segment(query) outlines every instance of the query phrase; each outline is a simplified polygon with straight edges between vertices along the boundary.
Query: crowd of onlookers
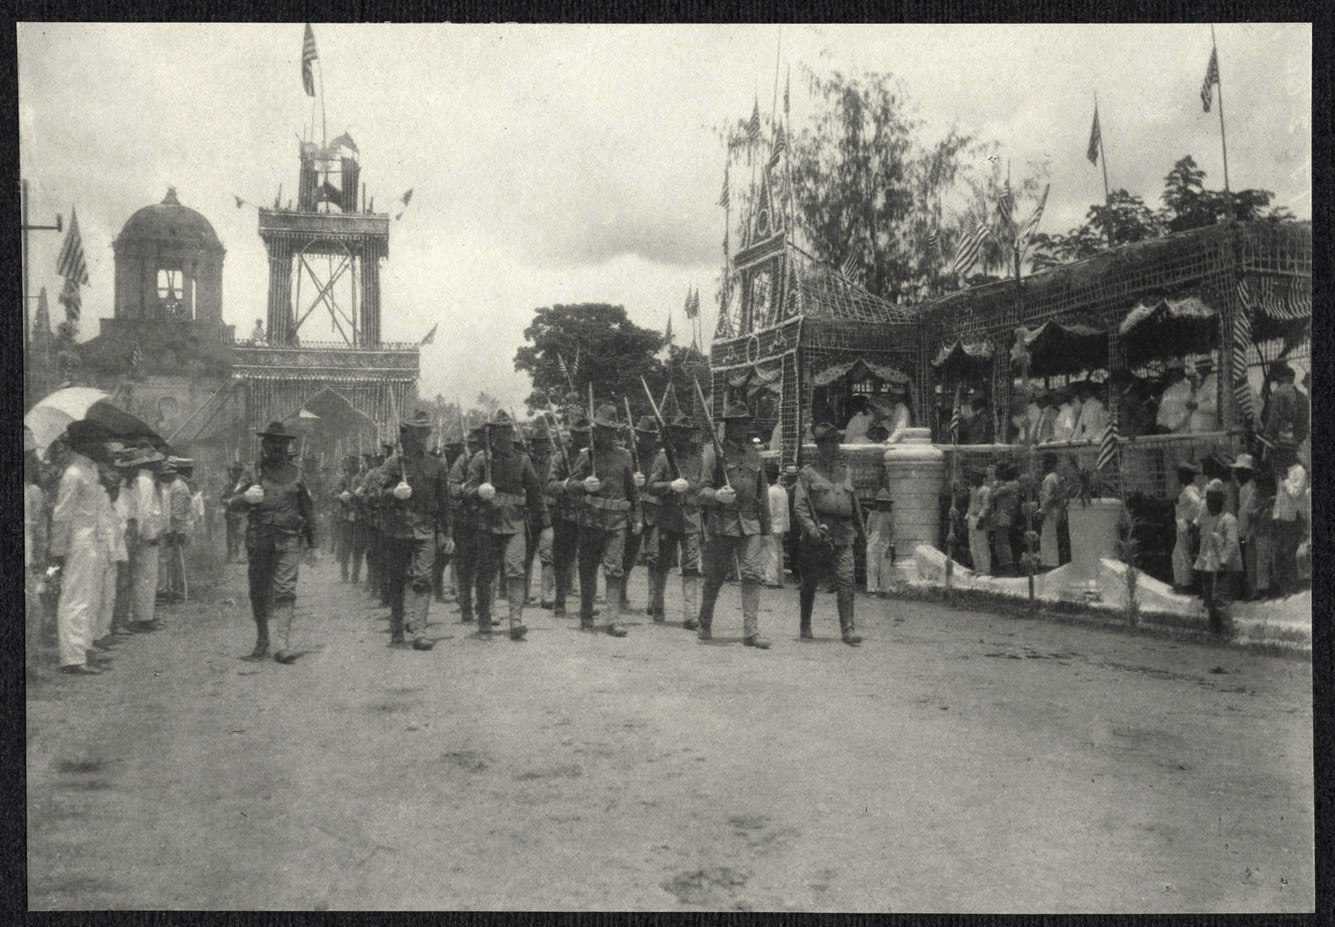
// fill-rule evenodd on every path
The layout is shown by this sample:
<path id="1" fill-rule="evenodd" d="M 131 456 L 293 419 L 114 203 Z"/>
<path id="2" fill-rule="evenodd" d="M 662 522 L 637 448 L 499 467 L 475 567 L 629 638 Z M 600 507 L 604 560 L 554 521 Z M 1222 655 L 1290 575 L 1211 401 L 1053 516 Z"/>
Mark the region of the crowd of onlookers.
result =
<path id="1" fill-rule="evenodd" d="M 25 640 L 30 667 L 38 665 L 54 646 L 62 673 L 92 676 L 109 667 L 117 639 L 162 629 L 158 603 L 179 601 L 189 596 L 185 549 L 204 520 L 203 497 L 193 483 L 193 461 L 164 456 L 149 445 L 127 446 L 89 422 L 75 422 L 47 449 L 46 460 L 41 460 L 29 434 L 25 433 L 24 476 Z"/>

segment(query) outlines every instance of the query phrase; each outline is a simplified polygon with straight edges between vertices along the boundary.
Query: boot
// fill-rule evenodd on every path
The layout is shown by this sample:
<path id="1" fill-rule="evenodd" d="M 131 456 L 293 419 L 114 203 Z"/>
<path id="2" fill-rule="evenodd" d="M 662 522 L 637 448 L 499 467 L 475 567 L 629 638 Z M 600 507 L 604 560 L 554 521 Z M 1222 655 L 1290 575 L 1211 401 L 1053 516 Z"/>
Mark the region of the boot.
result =
<path id="1" fill-rule="evenodd" d="M 744 641 L 745 645 L 761 649 L 768 649 L 771 641 L 759 635 L 758 628 L 759 598 L 760 598 L 759 583 L 752 579 L 741 579 L 741 594 L 744 630 Z"/>
<path id="2" fill-rule="evenodd" d="M 682 582 L 683 610 L 683 629 L 694 630 L 700 627 L 698 618 L 699 612 L 699 605 L 698 598 L 700 577 L 693 575 L 683 574 L 681 578 Z"/>
<path id="3" fill-rule="evenodd" d="M 524 606 L 524 585 L 526 581 L 523 577 L 512 577 L 507 580 L 509 615 L 509 635 L 511 640 L 523 640 L 527 630 L 522 621 Z"/>
<path id="4" fill-rule="evenodd" d="M 618 624 L 621 609 L 625 601 L 624 592 L 625 577 L 609 577 L 607 579 L 606 601 L 609 618 L 606 630 L 609 635 L 615 637 L 623 637 L 627 636 L 627 631 Z"/>
<path id="5" fill-rule="evenodd" d="M 273 608 L 277 625 L 284 638 L 283 647 L 274 654 L 274 661 L 285 664 L 292 664 L 299 656 L 290 649 L 291 630 L 295 609 L 295 602 L 286 601 L 274 604 Z"/>
<path id="6" fill-rule="evenodd" d="M 427 635 L 429 607 L 432 593 L 430 589 L 419 590 L 414 588 L 411 592 L 411 600 L 407 603 L 408 610 L 408 630 L 413 636 L 413 649 L 417 651 L 430 651 L 435 644 Z"/>
<path id="7" fill-rule="evenodd" d="M 713 587 L 712 583 L 706 581 L 697 622 L 698 628 L 698 638 L 703 641 L 708 641 L 712 639 L 712 622 L 714 607 L 719 589 Z"/>
<path id="8" fill-rule="evenodd" d="M 815 595 L 815 587 L 804 582 L 800 587 L 799 597 L 800 609 L 800 640 L 810 640 L 814 639 L 811 626 Z"/>
<path id="9" fill-rule="evenodd" d="M 854 602 L 852 593 L 842 591 L 837 594 L 837 602 L 841 631 L 841 636 L 844 643 L 853 646 L 859 646 L 863 639 L 855 633 L 854 620 Z"/>
<path id="10" fill-rule="evenodd" d="M 262 660 L 267 656 L 270 643 L 268 628 L 268 617 L 255 617 L 257 632 L 256 644 L 251 654 L 244 659 L 252 661 Z"/>

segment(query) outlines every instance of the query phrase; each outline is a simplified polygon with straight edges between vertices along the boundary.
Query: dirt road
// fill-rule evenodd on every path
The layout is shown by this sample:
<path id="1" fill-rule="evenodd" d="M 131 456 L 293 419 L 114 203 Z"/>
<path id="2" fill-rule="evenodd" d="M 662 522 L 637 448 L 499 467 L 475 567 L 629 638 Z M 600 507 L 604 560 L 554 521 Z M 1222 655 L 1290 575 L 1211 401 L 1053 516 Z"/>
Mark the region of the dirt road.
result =
<path id="1" fill-rule="evenodd" d="M 626 640 L 575 632 L 577 622 L 529 609 L 529 641 L 479 640 L 448 609 L 433 605 L 437 646 L 429 654 L 388 648 L 387 615 L 326 565 L 302 572 L 298 646 L 313 650 L 293 666 L 239 661 L 253 643 L 241 566 L 233 566 L 210 604 L 173 608 L 168 629 L 120 644 L 112 671 L 98 678 L 53 677 L 30 688 L 28 706 L 28 893 L 32 909 L 101 908 L 352 909 L 575 909 L 1121 912 L 1311 910 L 1314 900 L 1311 672 L 1307 661 L 861 596 L 861 649 L 838 643 L 832 596 L 819 597 L 816 643 L 797 642 L 795 590 L 764 590 L 762 628 L 776 645 L 767 653 L 741 646 L 737 587 L 721 596 L 713 645 L 635 613 Z M 631 593 L 643 603 L 643 572 L 637 569 Z"/>

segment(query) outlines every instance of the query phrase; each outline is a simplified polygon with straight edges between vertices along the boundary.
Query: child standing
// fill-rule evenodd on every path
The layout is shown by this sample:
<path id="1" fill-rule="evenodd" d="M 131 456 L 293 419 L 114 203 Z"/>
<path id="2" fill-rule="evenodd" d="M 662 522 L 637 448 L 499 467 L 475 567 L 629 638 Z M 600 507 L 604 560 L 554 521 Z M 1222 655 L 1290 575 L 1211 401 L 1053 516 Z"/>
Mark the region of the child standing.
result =
<path id="1" fill-rule="evenodd" d="M 867 530 L 866 563 L 867 591 L 879 596 L 890 590 L 895 553 L 893 538 L 894 532 L 893 501 L 887 489 L 880 489 L 875 498 L 875 509 L 869 514 Z"/>

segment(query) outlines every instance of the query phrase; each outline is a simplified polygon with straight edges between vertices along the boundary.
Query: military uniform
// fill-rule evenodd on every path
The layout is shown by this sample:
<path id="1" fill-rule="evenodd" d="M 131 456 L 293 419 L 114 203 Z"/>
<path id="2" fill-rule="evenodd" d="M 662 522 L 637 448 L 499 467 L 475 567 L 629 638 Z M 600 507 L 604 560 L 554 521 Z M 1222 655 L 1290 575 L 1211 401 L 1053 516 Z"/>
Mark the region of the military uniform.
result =
<path id="1" fill-rule="evenodd" d="M 294 657 L 287 651 L 295 606 L 302 537 L 312 551 L 316 546 L 312 499 L 301 470 L 285 457 L 277 462 L 265 459 L 260 462 L 257 483 L 263 491 L 262 500 L 253 503 L 246 500 L 245 492 L 233 495 L 228 502 L 229 508 L 245 512 L 248 519 L 246 542 L 249 565 L 249 592 L 253 616 L 257 626 L 257 642 L 251 657 L 257 660 L 267 653 L 269 644 L 268 623 L 273 617 L 284 632 L 284 647 L 275 654 L 276 661 L 289 662 Z M 273 422 L 259 437 L 289 441 L 293 436 L 286 432 L 280 422 Z"/>
<path id="2" fill-rule="evenodd" d="M 432 573 L 437 550 L 451 533 L 447 471 L 439 459 L 425 452 L 425 439 L 431 428 L 431 418 L 421 411 L 400 424 L 406 445 L 401 452 L 393 455 L 380 467 L 374 480 L 382 505 L 382 526 L 384 550 L 382 582 L 389 597 L 391 644 L 403 643 L 405 631 L 413 637 L 414 650 L 430 650 L 433 643 L 426 637 L 432 588 Z M 409 496 L 400 498 L 404 482 Z M 411 602 L 406 602 L 408 586 L 411 590 Z"/>
<path id="3" fill-rule="evenodd" d="M 680 474 L 674 472 L 664 451 L 658 452 L 650 469 L 645 494 L 658 502 L 656 520 L 657 543 L 656 558 L 650 569 L 650 613 L 657 622 L 665 620 L 664 595 L 668 574 L 676 554 L 680 555 L 683 603 L 683 626 L 689 629 L 698 628 L 701 514 L 699 495 L 702 482 L 702 456 L 690 443 L 687 436 L 694 423 L 680 415 L 668 428 Z M 687 482 L 685 492 L 676 493 L 671 485 L 679 477 Z"/>
<path id="4" fill-rule="evenodd" d="M 482 429 L 478 428 L 469 433 L 467 450 L 456 459 L 449 470 L 448 481 L 450 487 L 455 543 L 454 559 L 456 594 L 462 623 L 471 623 L 474 619 L 473 603 L 476 591 L 478 552 L 478 524 L 477 499 L 464 496 L 464 486 L 468 479 L 468 469 L 474 454 L 478 452 L 482 441 Z"/>
<path id="5" fill-rule="evenodd" d="M 525 558 L 525 583 L 524 587 L 526 604 L 531 598 L 531 580 L 534 560 L 538 559 L 541 576 L 540 605 L 544 608 L 550 608 L 552 604 L 551 548 L 553 531 L 550 510 L 546 510 L 546 525 L 536 522 L 529 522 Z M 534 431 L 526 437 L 525 446 L 542 490 L 545 511 L 547 507 L 546 477 L 550 470 L 552 447 L 550 439 L 545 431 Z"/>
<path id="6" fill-rule="evenodd" d="M 624 577 L 625 542 L 627 533 L 638 531 L 643 523 L 638 489 L 634 476 L 636 465 L 630 453 L 609 443 L 601 446 L 596 433 L 593 445 L 579 455 L 567 484 L 578 491 L 588 477 L 595 475 L 601 484 L 595 493 L 585 492 L 584 522 L 581 527 L 578 553 L 581 594 L 581 629 L 593 629 L 593 607 L 597 585 L 597 570 L 601 562 L 607 586 L 606 600 L 609 613 L 608 633 L 614 636 L 624 636 L 626 632 L 618 624 Z M 606 404 L 599 409 L 594 422 L 595 427 L 610 431 L 617 428 L 615 407 Z"/>
<path id="7" fill-rule="evenodd" d="M 555 589 L 553 610 L 556 616 L 565 617 L 566 597 L 570 594 L 574 570 L 578 557 L 580 529 L 588 506 L 583 487 L 569 483 L 575 461 L 582 451 L 577 445 L 587 440 L 589 422 L 580 418 L 570 428 L 575 459 L 570 459 L 565 454 L 553 455 L 550 465 L 545 488 L 553 524 L 552 551 L 552 565 Z"/>
<path id="8" fill-rule="evenodd" d="M 446 552 L 447 548 L 444 544 L 438 545 L 432 573 L 432 588 L 435 601 L 444 604 L 444 573 L 454 554 Z M 451 441 L 445 444 L 443 454 L 436 455 L 441 462 L 448 476 L 452 471 L 452 465 L 462 455 L 463 449 L 462 442 Z M 447 480 L 449 491 L 449 505 L 452 518 L 457 512 L 456 487 L 451 480 Z"/>
<path id="9" fill-rule="evenodd" d="M 476 500 L 478 519 L 478 615 L 479 633 L 491 633 L 493 592 L 498 572 L 503 568 L 506 580 L 510 637 L 521 639 L 527 630 L 522 623 L 525 578 L 524 565 L 529 525 L 545 527 L 550 524 L 543 496 L 543 488 L 528 456 L 512 445 L 507 453 L 493 449 L 489 465 L 487 449 L 480 451 L 471 460 L 464 494 L 467 499 Z M 488 427 L 496 432 L 513 432 L 513 423 L 508 414 L 502 410 Z M 490 486 L 495 492 L 488 495 L 483 486 Z"/>
<path id="10" fill-rule="evenodd" d="M 657 558 L 658 535 L 656 530 L 659 499 L 643 490 L 658 451 L 659 436 L 656 421 L 650 416 L 643 416 L 634 429 L 636 442 L 634 453 L 643 524 L 641 533 L 627 535 L 623 565 L 622 608 L 629 607 L 627 592 L 631 572 L 634 566 L 642 560 L 650 578 L 646 585 L 651 588 L 653 571 Z M 646 611 L 652 615 L 652 593 L 646 606 Z"/>
<path id="11" fill-rule="evenodd" d="M 711 639 L 714 606 L 719 592 L 735 562 L 740 570 L 744 639 L 749 646 L 766 648 L 770 643 L 758 634 L 759 587 L 763 579 L 764 557 L 764 537 L 771 531 L 767 482 L 758 450 L 751 444 L 724 440 L 723 445 L 724 459 L 719 461 L 713 445 L 706 446 L 703 453 L 700 497 L 707 514 L 706 578 L 699 619 L 701 640 Z M 725 412 L 724 421 L 749 421 L 750 415 L 743 403 L 736 403 Z M 718 495 L 730 484 L 736 499 L 724 502 Z"/>
<path id="12" fill-rule="evenodd" d="M 834 581 L 842 637 L 845 642 L 854 645 L 861 643 L 854 626 L 855 566 L 854 544 L 864 533 L 862 511 L 854 490 L 851 469 L 838 459 L 831 464 L 819 457 L 799 471 L 794 493 L 793 513 L 800 531 L 798 558 L 800 562 L 800 636 L 804 639 L 812 639 L 811 619 L 816 589 L 822 579 L 829 577 Z M 812 428 L 820 449 L 822 441 L 838 441 L 840 434 L 834 426 L 822 423 Z"/>
<path id="13" fill-rule="evenodd" d="M 227 555 L 229 562 L 234 562 L 240 559 L 243 547 L 246 518 L 244 512 L 228 506 L 228 500 L 239 493 L 244 492 L 254 481 L 253 475 L 238 462 L 230 466 L 228 472 L 228 488 L 224 490 L 221 500 L 224 510 L 226 533 Z"/>
<path id="14" fill-rule="evenodd" d="M 333 484 L 332 524 L 334 532 L 334 545 L 335 558 L 339 564 L 341 581 L 346 583 L 349 578 L 349 562 L 352 556 L 354 529 L 356 522 L 356 510 L 352 493 L 358 478 L 356 455 L 348 455 L 345 460 L 344 471 Z"/>

